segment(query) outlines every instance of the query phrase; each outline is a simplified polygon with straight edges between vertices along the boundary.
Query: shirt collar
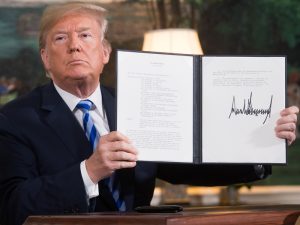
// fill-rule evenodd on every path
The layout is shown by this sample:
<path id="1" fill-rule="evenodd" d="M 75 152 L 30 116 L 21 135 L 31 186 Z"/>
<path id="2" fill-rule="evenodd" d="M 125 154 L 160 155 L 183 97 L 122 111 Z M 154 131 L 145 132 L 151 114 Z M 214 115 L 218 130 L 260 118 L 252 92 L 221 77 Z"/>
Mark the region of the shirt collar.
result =
<path id="1" fill-rule="evenodd" d="M 54 83 L 53 82 L 55 89 L 56 89 L 58 93 L 62 98 L 70 109 L 72 112 L 75 109 L 77 104 L 82 100 L 88 99 L 93 102 L 97 110 L 99 111 L 100 115 L 103 115 L 102 102 L 102 96 L 99 83 L 98 85 L 94 92 L 88 97 L 83 99 L 79 98 L 76 96 L 62 89 Z"/>

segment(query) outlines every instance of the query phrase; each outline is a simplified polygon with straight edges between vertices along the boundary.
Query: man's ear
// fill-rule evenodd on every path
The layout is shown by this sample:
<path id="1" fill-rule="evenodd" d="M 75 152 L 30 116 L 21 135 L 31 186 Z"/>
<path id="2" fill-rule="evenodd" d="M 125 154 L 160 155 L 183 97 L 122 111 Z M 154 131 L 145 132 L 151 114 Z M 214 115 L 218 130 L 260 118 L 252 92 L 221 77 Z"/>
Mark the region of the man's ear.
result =
<path id="1" fill-rule="evenodd" d="M 45 69 L 48 70 L 49 68 L 49 59 L 48 54 L 46 49 L 41 49 L 40 52 L 41 58 L 43 62 Z"/>
<path id="2" fill-rule="evenodd" d="M 102 41 L 103 49 L 103 63 L 106 64 L 109 62 L 111 50 L 111 46 L 109 42 L 105 39 Z"/>
<path id="3" fill-rule="evenodd" d="M 110 55 L 110 51 L 108 51 L 105 47 L 103 50 L 103 63 L 106 64 L 109 62 Z"/>

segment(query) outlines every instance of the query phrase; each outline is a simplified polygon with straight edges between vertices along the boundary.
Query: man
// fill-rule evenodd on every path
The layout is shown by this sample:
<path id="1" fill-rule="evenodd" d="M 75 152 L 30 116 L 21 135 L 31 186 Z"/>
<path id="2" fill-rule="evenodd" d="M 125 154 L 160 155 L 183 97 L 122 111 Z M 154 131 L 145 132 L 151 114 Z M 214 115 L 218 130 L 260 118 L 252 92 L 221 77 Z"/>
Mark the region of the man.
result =
<path id="1" fill-rule="evenodd" d="M 155 164 L 150 162 L 137 162 L 137 151 L 128 138 L 115 130 L 115 114 L 114 97 L 109 90 L 99 85 L 99 78 L 104 65 L 109 61 L 110 47 L 104 36 L 106 28 L 105 11 L 99 6 L 82 3 L 66 3 L 48 7 L 41 20 L 40 51 L 45 68 L 52 81 L 48 84 L 33 91 L 26 96 L 10 103 L 0 110 L 0 224 L 22 224 L 28 215 L 83 213 L 97 211 L 129 211 L 137 206 L 149 204 L 152 198 L 156 177 L 175 183 L 189 183 L 197 185 L 222 185 L 252 181 L 266 177 L 270 172 L 270 168 L 261 166 L 223 165 L 208 166 Z M 295 140 L 295 123 L 297 119 L 298 107 L 284 109 L 276 127 L 276 133 L 278 137 L 287 139 L 290 144 Z M 86 111 L 88 104 L 91 109 Z"/>

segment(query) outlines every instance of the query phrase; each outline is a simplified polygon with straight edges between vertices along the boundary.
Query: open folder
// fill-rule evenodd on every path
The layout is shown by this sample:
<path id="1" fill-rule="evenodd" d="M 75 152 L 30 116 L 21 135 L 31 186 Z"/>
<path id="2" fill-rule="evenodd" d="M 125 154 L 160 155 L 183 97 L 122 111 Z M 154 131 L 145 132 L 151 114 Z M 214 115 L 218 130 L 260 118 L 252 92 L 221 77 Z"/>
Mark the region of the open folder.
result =
<path id="1" fill-rule="evenodd" d="M 129 137 L 139 151 L 138 160 L 145 161 L 195 163 L 215 163 L 286 164 L 286 144 L 285 140 L 277 138 L 274 129 L 281 110 L 285 108 L 286 86 L 286 58 L 282 56 L 205 56 L 117 50 L 117 130 Z"/>

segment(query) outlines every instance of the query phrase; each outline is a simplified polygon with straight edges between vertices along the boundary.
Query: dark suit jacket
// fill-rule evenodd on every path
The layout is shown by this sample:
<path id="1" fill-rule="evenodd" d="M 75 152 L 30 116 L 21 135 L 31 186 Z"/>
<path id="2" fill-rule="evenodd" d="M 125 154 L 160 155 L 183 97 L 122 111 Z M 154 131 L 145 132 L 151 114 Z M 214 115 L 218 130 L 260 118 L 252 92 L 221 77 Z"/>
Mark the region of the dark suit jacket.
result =
<path id="1" fill-rule="evenodd" d="M 12 102 L 3 107 L 0 112 L 0 224 L 22 224 L 28 215 L 49 214 L 80 213 L 88 212 L 88 207 L 85 190 L 80 170 L 80 162 L 89 157 L 92 153 L 92 149 L 82 129 L 73 114 L 56 91 L 52 83 L 33 90 L 29 95 Z M 121 188 L 128 211 L 139 205 L 148 205 L 152 198 L 156 177 L 175 183 L 190 183 L 196 185 L 221 185 L 252 181 L 258 179 L 257 173 L 252 166 L 224 165 L 201 165 L 159 164 L 148 162 L 138 162 L 136 168 L 120 170 L 116 174 L 121 183 Z M 95 211 L 109 211 L 116 210 L 112 197 L 104 185 L 100 181 L 99 186 L 100 195 L 93 201 L 96 201 Z M 110 130 L 115 130 L 115 100 L 113 94 L 107 89 L 102 87 L 103 105 L 107 113 Z"/>

